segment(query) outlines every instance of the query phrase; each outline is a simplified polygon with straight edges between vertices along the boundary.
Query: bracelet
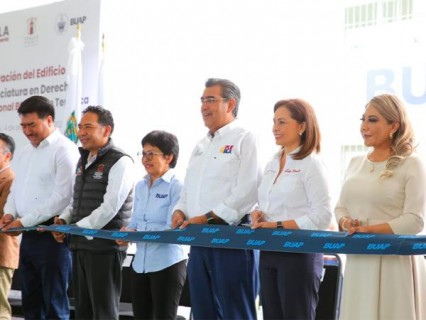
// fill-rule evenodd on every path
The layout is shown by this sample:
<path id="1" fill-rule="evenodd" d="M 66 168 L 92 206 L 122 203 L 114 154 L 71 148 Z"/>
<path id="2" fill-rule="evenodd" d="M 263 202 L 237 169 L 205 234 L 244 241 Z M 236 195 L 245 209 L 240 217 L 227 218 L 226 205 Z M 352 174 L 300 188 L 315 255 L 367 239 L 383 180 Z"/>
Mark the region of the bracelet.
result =
<path id="1" fill-rule="evenodd" d="M 213 213 L 215 212 L 211 211 L 210 211 L 205 214 L 205 215 L 207 219 L 207 224 L 227 225 L 229 224 L 224 220 L 218 216 Z"/>
<path id="2" fill-rule="evenodd" d="M 345 226 L 345 223 L 348 219 L 348 217 L 343 217 L 340 226 L 343 231 L 347 231 L 348 230 Z"/>

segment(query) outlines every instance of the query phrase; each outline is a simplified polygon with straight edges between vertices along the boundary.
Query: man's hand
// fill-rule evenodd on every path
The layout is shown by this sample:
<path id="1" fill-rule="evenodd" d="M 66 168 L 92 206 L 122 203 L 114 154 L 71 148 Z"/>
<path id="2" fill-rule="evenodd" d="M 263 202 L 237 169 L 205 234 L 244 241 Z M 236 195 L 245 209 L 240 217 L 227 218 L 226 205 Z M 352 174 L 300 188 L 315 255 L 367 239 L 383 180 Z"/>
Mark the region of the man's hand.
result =
<path id="1" fill-rule="evenodd" d="M 59 232 L 53 232 L 52 230 L 52 234 L 55 240 L 60 243 L 63 243 L 66 237 L 66 234 Z M 66 224 L 64 220 L 59 218 L 57 215 L 54 219 L 54 225 L 62 225 Z"/>
<path id="2" fill-rule="evenodd" d="M 181 226 L 184 222 L 186 217 L 183 211 L 179 210 L 175 210 L 172 216 L 171 226 L 173 229 Z"/>
<path id="3" fill-rule="evenodd" d="M 10 220 L 5 220 L 10 222 L 3 226 L 2 230 L 4 231 L 8 231 L 9 229 L 16 228 L 23 228 L 23 226 L 20 220 L 20 219 L 13 220 L 13 218 L 11 215 L 6 215 L 2 218 L 9 216 L 12 218 L 11 222 Z M 21 234 L 23 232 L 17 231 L 13 231 L 15 232 L 6 232 L 7 235 L 12 236 L 17 236 Z"/>
<path id="4" fill-rule="evenodd" d="M 207 218 L 205 214 L 202 215 L 193 217 L 185 221 L 184 220 L 182 224 L 180 227 L 181 229 L 185 228 L 190 224 L 207 224 Z"/>
<path id="5" fill-rule="evenodd" d="M 5 214 L 0 220 L 0 228 L 3 229 L 8 230 L 4 228 L 9 224 L 14 221 L 14 217 L 10 214 Z"/>

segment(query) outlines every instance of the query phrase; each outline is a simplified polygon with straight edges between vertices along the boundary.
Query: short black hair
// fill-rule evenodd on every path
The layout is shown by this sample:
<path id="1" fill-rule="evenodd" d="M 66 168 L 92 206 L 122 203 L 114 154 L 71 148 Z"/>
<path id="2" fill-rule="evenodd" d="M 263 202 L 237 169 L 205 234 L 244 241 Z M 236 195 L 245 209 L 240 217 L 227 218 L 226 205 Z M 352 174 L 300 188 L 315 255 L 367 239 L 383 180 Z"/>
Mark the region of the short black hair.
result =
<path id="1" fill-rule="evenodd" d="M 164 155 L 173 155 L 173 159 L 170 164 L 170 168 L 174 168 L 176 166 L 179 153 L 179 146 L 177 137 L 174 135 L 165 131 L 159 130 L 154 130 L 147 134 L 141 141 L 142 147 L 146 144 L 149 144 L 158 148 L 159 148 Z"/>
<path id="2" fill-rule="evenodd" d="M 42 96 L 31 96 L 22 102 L 19 107 L 17 111 L 19 115 L 23 115 L 35 112 L 40 119 L 45 119 L 50 115 L 54 121 L 55 117 L 55 110 L 53 105 L 46 97 Z"/>
<path id="3" fill-rule="evenodd" d="M 109 110 L 106 109 L 101 106 L 89 106 L 81 112 L 84 114 L 88 112 L 94 113 L 98 115 L 98 123 L 99 123 L 103 126 L 109 125 L 111 128 L 111 134 L 113 133 L 114 127 L 114 122 L 112 114 Z"/>
<path id="4" fill-rule="evenodd" d="M 4 133 L 0 133 L 0 140 L 2 140 L 5 144 L 9 152 L 11 152 L 12 156 L 12 158 L 15 150 L 15 143 L 14 139 L 10 136 Z"/>

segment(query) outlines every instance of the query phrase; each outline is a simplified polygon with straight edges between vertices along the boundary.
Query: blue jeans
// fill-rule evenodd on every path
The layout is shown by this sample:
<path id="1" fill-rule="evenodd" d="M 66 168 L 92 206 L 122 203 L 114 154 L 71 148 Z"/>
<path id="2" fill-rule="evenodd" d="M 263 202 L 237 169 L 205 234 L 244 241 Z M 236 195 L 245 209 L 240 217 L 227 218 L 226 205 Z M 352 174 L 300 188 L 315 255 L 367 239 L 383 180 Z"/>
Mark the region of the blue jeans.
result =
<path id="1" fill-rule="evenodd" d="M 19 269 L 21 277 L 22 306 L 25 319 L 70 319 L 69 301 L 67 293 L 71 272 L 71 255 L 66 243 L 57 243 L 50 232 L 41 232 L 31 231 L 23 233 L 20 249 L 20 262 Z"/>

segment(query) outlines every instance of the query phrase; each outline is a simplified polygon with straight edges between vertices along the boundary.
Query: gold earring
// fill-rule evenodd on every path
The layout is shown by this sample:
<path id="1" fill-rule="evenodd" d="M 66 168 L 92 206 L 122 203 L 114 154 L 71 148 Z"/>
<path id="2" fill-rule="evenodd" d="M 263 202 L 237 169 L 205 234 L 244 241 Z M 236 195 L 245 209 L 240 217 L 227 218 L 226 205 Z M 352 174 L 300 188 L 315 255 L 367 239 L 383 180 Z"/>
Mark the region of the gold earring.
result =
<path id="1" fill-rule="evenodd" d="M 390 140 L 394 139 L 393 138 L 393 132 L 390 132 L 389 137 Z"/>

